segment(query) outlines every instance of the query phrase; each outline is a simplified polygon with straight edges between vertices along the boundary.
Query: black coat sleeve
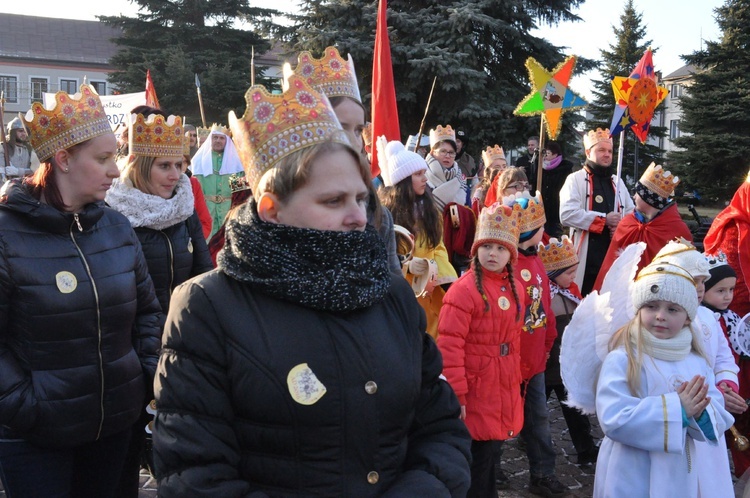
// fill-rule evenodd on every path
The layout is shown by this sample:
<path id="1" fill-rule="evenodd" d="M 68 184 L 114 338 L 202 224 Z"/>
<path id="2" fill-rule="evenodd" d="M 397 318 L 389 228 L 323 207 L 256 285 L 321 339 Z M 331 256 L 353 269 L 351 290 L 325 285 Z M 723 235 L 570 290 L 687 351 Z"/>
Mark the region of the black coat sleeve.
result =
<path id="1" fill-rule="evenodd" d="M 212 270 L 214 268 L 206 240 L 203 235 L 203 230 L 196 211 L 187 219 L 188 232 L 192 242 L 193 250 L 193 261 L 191 275 L 193 277 Z"/>
<path id="2" fill-rule="evenodd" d="M 133 332 L 133 340 L 134 348 L 140 360 L 146 378 L 147 388 L 147 395 L 149 399 L 156 368 L 161 342 L 161 333 L 164 316 L 161 310 L 148 269 L 147 263 L 140 244 L 135 232 L 132 232 L 133 242 L 135 249 L 134 267 L 136 279 L 137 301 L 137 309 Z"/>

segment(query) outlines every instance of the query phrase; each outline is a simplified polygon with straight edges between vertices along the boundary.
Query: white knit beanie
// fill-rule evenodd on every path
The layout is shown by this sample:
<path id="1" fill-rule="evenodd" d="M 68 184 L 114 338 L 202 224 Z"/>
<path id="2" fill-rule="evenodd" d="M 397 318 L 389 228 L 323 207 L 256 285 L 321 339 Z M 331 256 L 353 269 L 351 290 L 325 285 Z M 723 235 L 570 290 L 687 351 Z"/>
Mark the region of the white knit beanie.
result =
<path id="1" fill-rule="evenodd" d="M 385 186 L 391 186 L 396 184 L 413 174 L 427 169 L 427 165 L 423 157 L 414 152 L 406 150 L 403 144 L 397 141 L 386 142 L 384 137 L 380 137 L 376 143 L 378 158 Z"/>
<path id="2" fill-rule="evenodd" d="M 641 270 L 636 278 L 632 293 L 633 307 L 638 310 L 647 303 L 653 301 L 665 301 L 678 304 L 686 310 L 691 322 L 695 317 L 699 304 L 695 284 L 692 277 L 684 268 L 668 262 L 653 262 Z"/>
<path id="3" fill-rule="evenodd" d="M 682 268 L 690 274 L 692 278 L 704 277 L 708 280 L 711 276 L 710 267 L 706 258 L 691 243 L 684 239 L 679 240 L 671 240 L 654 256 L 653 263 L 660 261 L 666 263 L 672 263 Z"/>

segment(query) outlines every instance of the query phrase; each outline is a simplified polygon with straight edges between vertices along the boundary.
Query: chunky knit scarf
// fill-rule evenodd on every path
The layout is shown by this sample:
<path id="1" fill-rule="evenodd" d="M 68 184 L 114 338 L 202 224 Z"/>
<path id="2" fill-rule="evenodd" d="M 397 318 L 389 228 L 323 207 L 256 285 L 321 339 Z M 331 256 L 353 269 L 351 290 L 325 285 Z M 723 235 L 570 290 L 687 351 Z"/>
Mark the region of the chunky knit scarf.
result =
<path id="1" fill-rule="evenodd" d="M 390 274 L 388 270 L 385 246 L 374 228 L 368 225 L 365 231 L 338 232 L 301 228 L 265 222 L 259 219 L 255 200 L 249 200 L 226 224 L 226 243 L 218 258 L 218 267 L 228 275 L 249 285 L 263 294 L 321 311 L 346 312 L 368 307 L 383 299 L 390 286 Z"/>
<path id="2" fill-rule="evenodd" d="M 134 228 L 144 227 L 156 230 L 162 230 L 182 222 L 191 216 L 194 210 L 194 199 L 189 178 L 183 174 L 179 180 L 173 197 L 169 199 L 143 192 L 133 186 L 129 180 L 121 178 L 115 181 L 106 195 L 106 201 L 109 206 L 126 216 Z"/>
<path id="3" fill-rule="evenodd" d="M 654 336 L 644 327 L 641 331 L 645 345 L 645 351 L 651 356 L 657 359 L 668 361 L 678 361 L 684 359 L 691 352 L 693 335 L 689 327 L 685 327 L 680 330 L 677 335 L 669 339 L 661 339 Z M 636 337 L 631 337 L 633 344 L 637 347 L 635 343 Z"/>

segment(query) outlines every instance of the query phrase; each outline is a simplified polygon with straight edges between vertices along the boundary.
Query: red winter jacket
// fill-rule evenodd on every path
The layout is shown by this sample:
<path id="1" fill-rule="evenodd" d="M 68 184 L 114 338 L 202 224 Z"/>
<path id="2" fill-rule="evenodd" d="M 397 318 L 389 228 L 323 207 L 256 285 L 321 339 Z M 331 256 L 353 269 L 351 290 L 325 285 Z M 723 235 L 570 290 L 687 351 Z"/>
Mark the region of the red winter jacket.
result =
<path id="1" fill-rule="evenodd" d="M 202 227 L 204 237 L 206 240 L 210 236 L 212 229 L 212 216 L 208 210 L 202 188 L 198 180 L 191 176 L 190 179 L 192 189 L 194 197 L 195 209 Z"/>
<path id="2" fill-rule="evenodd" d="M 546 366 L 547 355 L 550 351 L 557 336 L 555 316 L 551 308 L 551 301 L 549 281 L 542 262 L 535 249 L 523 251 L 519 249 L 518 262 L 514 269 L 515 280 L 523 286 L 523 293 L 525 301 L 523 308 L 523 319 L 521 339 L 521 369 L 523 380 L 527 381 L 535 375 L 544 371 Z"/>
<path id="3" fill-rule="evenodd" d="M 483 271 L 482 285 L 490 305 L 489 311 L 485 312 L 485 303 L 476 287 L 474 270 L 470 269 L 451 286 L 444 297 L 438 324 L 439 334 L 437 344 L 443 356 L 443 373 L 455 391 L 461 405 L 466 406 L 466 424 L 473 440 L 505 440 L 517 435 L 523 426 L 523 404 L 520 394 L 521 375 L 520 368 L 520 338 L 521 322 L 507 272 L 499 273 Z M 522 299 L 522 287 L 516 282 L 516 294 Z"/>

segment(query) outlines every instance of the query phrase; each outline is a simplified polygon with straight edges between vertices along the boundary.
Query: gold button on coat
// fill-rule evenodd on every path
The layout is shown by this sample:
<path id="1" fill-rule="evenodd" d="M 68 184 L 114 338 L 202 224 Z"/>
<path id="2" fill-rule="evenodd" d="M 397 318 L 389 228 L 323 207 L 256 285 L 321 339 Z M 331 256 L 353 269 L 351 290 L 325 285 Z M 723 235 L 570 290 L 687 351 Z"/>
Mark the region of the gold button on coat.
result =
<path id="1" fill-rule="evenodd" d="M 372 471 L 368 473 L 367 478 L 368 483 L 372 484 L 376 484 L 379 479 L 379 475 L 376 471 Z"/>
<path id="2" fill-rule="evenodd" d="M 368 381 L 365 385 L 365 391 L 369 394 L 374 394 L 376 393 L 378 388 L 376 383 L 373 381 Z"/>

